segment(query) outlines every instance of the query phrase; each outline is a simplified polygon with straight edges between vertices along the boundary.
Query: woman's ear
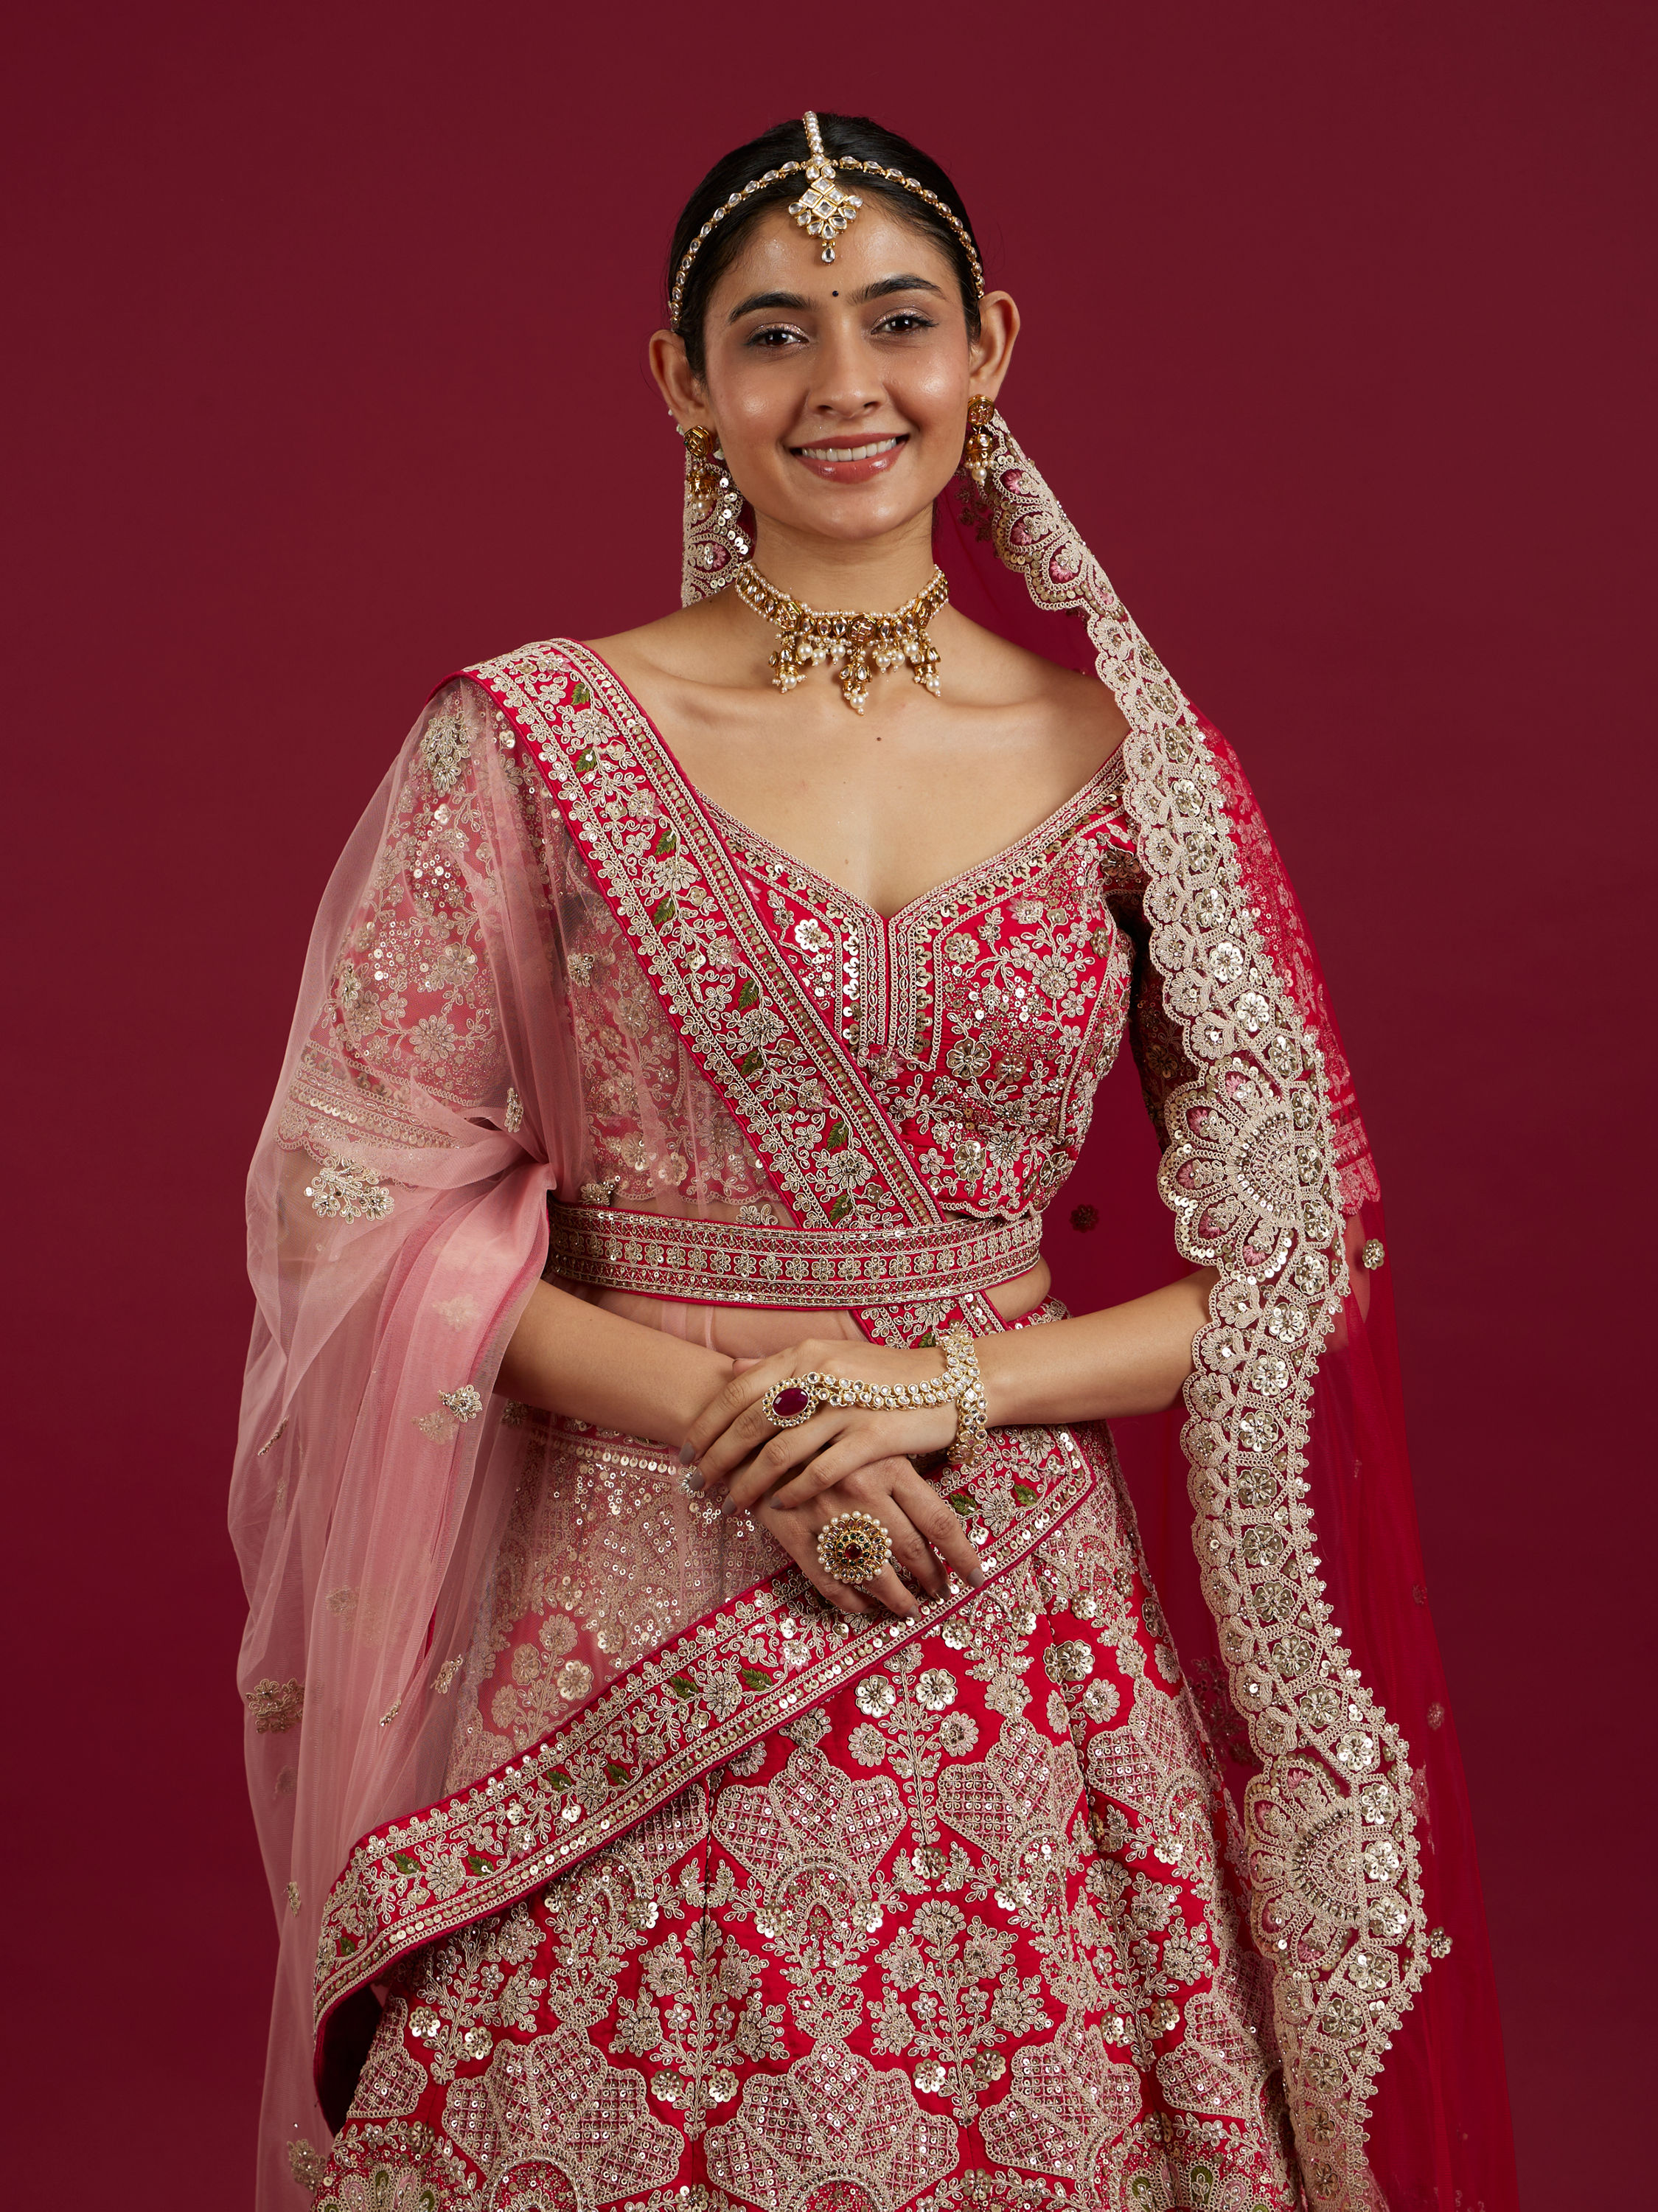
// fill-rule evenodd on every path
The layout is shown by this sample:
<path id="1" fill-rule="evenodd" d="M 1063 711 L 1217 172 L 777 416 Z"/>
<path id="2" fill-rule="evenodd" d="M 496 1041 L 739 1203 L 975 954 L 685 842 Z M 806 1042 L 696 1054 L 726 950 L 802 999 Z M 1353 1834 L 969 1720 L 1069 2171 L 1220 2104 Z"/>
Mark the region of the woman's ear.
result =
<path id="1" fill-rule="evenodd" d="M 1002 290 L 988 293 L 980 305 L 981 334 L 971 348 L 970 391 L 973 396 L 995 398 L 1005 377 L 1020 327 L 1020 313 L 1011 295 Z"/>
<path id="2" fill-rule="evenodd" d="M 701 379 L 690 368 L 683 339 L 665 329 L 655 331 L 649 341 L 648 359 L 653 377 L 680 430 L 695 426 L 713 427 Z"/>

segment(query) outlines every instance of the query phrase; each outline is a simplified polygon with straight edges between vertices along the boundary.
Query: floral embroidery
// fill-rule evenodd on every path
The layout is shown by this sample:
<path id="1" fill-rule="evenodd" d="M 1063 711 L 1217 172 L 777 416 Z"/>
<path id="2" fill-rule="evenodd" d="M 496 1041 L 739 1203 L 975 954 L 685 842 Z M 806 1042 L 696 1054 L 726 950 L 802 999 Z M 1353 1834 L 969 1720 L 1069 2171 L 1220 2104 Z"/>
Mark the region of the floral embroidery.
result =
<path id="1" fill-rule="evenodd" d="M 424 1099 L 462 1109 L 505 1093 L 498 1014 L 486 958 L 481 905 L 491 900 L 495 865 L 491 826 L 470 772 L 472 744 L 461 689 L 452 685 L 434 702 L 401 789 L 365 910 L 337 958 L 324 1010 L 304 1048 L 281 1119 L 282 1143 L 305 1146 L 328 1170 L 343 1170 L 353 1142 L 399 1148 L 442 1147 L 449 1141 L 434 1127 Z M 318 1209 L 350 1219 L 382 1217 L 391 1206 L 389 1193 L 360 1215 L 349 1208 L 375 1190 L 378 1177 L 358 1167 L 341 1206 Z"/>
<path id="2" fill-rule="evenodd" d="M 617 1675 L 605 1692 L 488 1779 L 404 1821 L 390 1823 L 356 1845 L 325 1908 L 315 1987 L 319 2019 L 398 1953 L 507 1905 L 589 1855 L 732 1752 L 868 1669 L 865 1651 L 875 1639 L 895 1650 L 925 1632 L 930 1619 L 970 1607 L 988 1620 L 1000 1601 L 993 1583 L 977 1594 L 961 1588 L 908 1624 L 841 1616 L 793 1574 L 731 1601 Z M 1003 1575 L 1078 1509 L 1096 1477 L 1070 1431 L 1012 1431 L 1025 1455 L 1017 1464 L 1030 1503 L 1016 1508 L 1005 1494 L 995 1501 L 999 1528 L 982 1554 L 988 1574 Z M 991 1494 L 995 1468 L 974 1479 Z"/>
<path id="3" fill-rule="evenodd" d="M 289 2168 L 295 2181 L 302 2187 L 313 2191 L 321 2185 L 324 2173 L 323 2160 L 309 2141 L 303 2138 L 288 2145 L 288 2154 Z"/>
<path id="4" fill-rule="evenodd" d="M 260 1735 L 286 1733 L 299 1724 L 304 1713 L 305 1691 L 303 1684 L 295 1678 L 284 1682 L 267 1678 L 260 1680 L 252 1690 L 244 1693 L 244 1701 Z"/>
<path id="5" fill-rule="evenodd" d="M 886 920 L 712 804 L 707 807 L 749 877 L 756 904 L 822 1018 L 839 1030 L 874 1093 L 945 1209 L 1011 1218 L 1043 1204 L 1073 1169 L 1091 1117 L 1093 1097 L 1125 1032 L 1130 967 L 1129 945 L 1113 925 L 1108 896 L 1127 895 L 1140 881 L 1130 829 L 1121 810 L 1121 762 L 1114 759 L 1055 815 L 1008 849 Z"/>
<path id="6" fill-rule="evenodd" d="M 393 1210 L 393 1198 L 374 1170 L 341 1158 L 329 1158 L 313 1174 L 303 1194 L 311 1200 L 313 1212 L 320 1218 L 352 1221 L 384 1218 Z"/>
<path id="7" fill-rule="evenodd" d="M 1225 1863 L 1230 1814 L 1184 1691 L 1160 1684 L 1157 1630 L 1127 1513 L 1110 1482 L 969 1606 L 937 1614 L 920 1637 L 879 1638 L 877 1660 L 562 1875 L 387 1967 L 391 1996 L 330 2174 L 404 2171 L 457 2207 L 531 2203 L 596 2211 L 623 2197 L 665 2212 L 708 2184 L 712 2206 L 877 2208 L 1199 2202 L 1289 2212 L 1295 2191 L 1276 2147 L 1275 2060 L 1260 1976 L 1242 1946 Z M 1006 1680 L 1060 1678 L 1042 1720 L 997 1715 L 986 1692 Z M 1082 1644 L 1090 1665 L 1046 1666 L 1049 1650 Z"/>
<path id="8" fill-rule="evenodd" d="M 731 2196 L 772 2212 L 802 2201 L 821 2203 L 829 2193 L 811 2185 L 830 2173 L 846 2179 L 840 2199 L 849 2212 L 855 2206 L 900 2207 L 951 2170 L 957 2161 L 957 2133 L 948 2121 L 921 2112 L 902 2072 L 877 2070 L 868 2059 L 830 2041 L 797 2062 L 786 2076 L 758 2076 L 746 2087 L 739 2118 L 710 2134 L 706 2148 L 710 2177 Z"/>

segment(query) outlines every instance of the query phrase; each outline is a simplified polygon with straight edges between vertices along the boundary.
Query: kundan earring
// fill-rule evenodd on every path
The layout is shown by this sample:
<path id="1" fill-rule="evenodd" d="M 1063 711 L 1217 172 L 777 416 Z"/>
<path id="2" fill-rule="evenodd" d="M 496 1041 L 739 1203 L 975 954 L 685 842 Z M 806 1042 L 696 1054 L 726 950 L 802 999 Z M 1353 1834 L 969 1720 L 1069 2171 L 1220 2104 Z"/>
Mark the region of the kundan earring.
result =
<path id="1" fill-rule="evenodd" d="M 746 558 L 750 550 L 748 536 L 740 526 L 743 497 L 732 481 L 714 430 L 695 425 L 680 430 L 686 451 L 683 534 L 682 605 L 689 606 L 717 592 L 729 580 L 729 572 L 736 562 Z"/>
<path id="2" fill-rule="evenodd" d="M 962 465 L 979 491 L 984 492 L 993 455 L 993 428 L 996 418 L 996 402 L 992 398 L 979 395 L 970 399 L 968 410 L 969 424 Z"/>

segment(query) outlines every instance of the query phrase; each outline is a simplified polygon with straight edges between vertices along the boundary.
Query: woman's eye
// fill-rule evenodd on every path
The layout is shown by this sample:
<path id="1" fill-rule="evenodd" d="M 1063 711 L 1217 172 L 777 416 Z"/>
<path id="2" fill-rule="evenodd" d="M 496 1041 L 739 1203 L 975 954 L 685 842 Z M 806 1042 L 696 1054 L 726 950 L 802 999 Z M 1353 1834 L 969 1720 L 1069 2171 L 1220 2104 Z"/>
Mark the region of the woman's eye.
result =
<path id="1" fill-rule="evenodd" d="M 799 341 L 804 342 L 804 333 L 788 326 L 768 326 L 752 333 L 747 343 L 751 346 L 768 349 L 775 349 Z"/>
<path id="2" fill-rule="evenodd" d="M 884 319 L 876 326 L 878 333 L 906 335 L 914 331 L 927 330 L 936 326 L 931 319 L 914 311 L 902 311 Z"/>

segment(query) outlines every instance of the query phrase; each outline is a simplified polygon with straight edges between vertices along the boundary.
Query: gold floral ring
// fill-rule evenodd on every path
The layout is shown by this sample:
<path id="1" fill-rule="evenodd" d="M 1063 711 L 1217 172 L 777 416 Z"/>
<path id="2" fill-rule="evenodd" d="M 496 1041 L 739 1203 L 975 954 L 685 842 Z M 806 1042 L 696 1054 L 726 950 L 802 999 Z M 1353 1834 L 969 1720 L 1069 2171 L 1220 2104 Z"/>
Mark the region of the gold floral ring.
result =
<path id="1" fill-rule="evenodd" d="M 837 1513 L 818 1533 L 815 1545 L 820 1565 L 826 1573 L 848 1588 L 859 1589 L 874 1580 L 888 1565 L 893 1553 L 891 1536 L 885 1525 L 874 1516 L 858 1510 Z"/>

